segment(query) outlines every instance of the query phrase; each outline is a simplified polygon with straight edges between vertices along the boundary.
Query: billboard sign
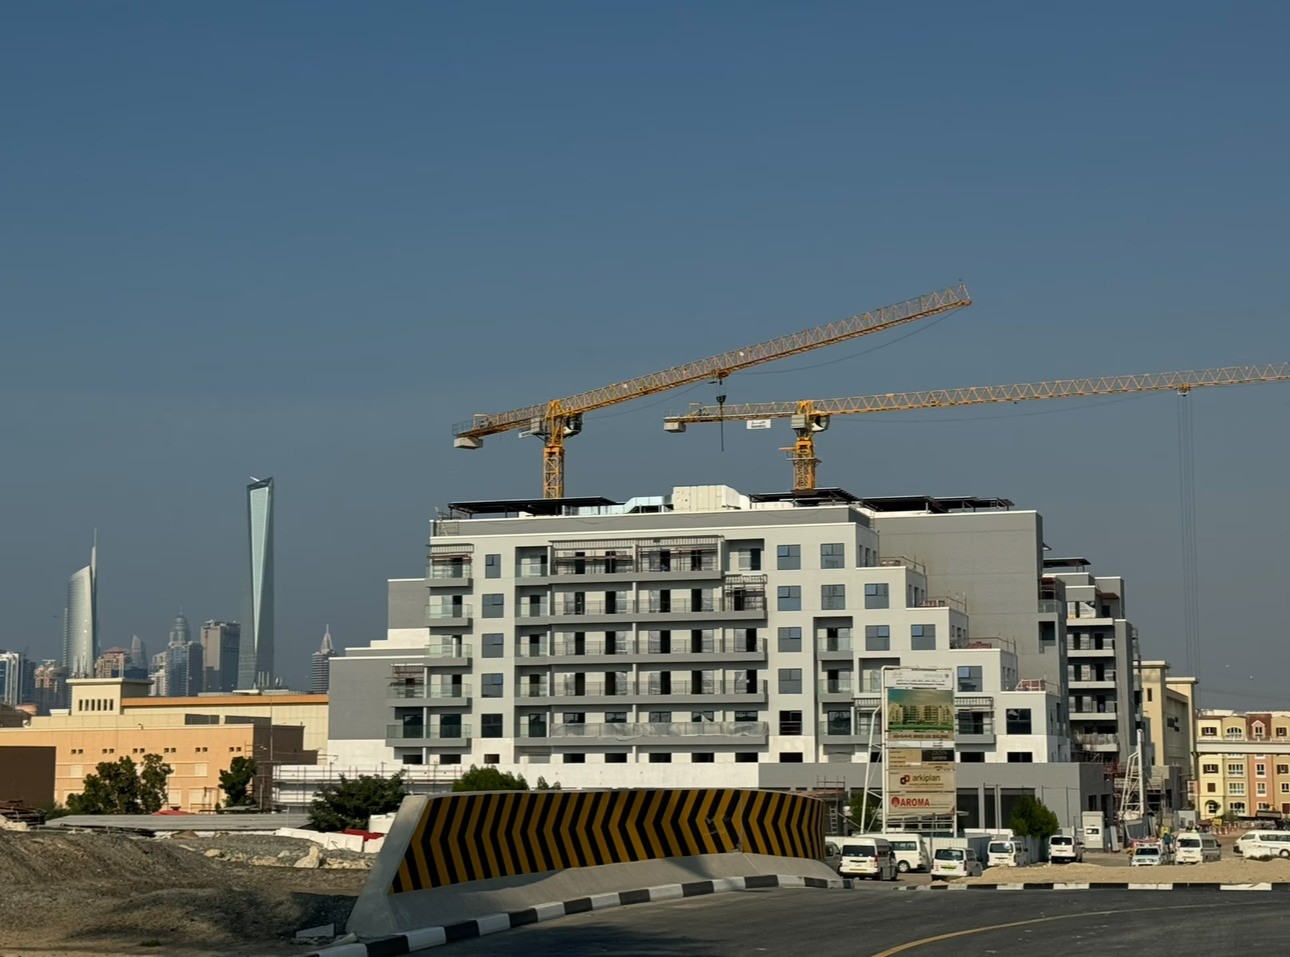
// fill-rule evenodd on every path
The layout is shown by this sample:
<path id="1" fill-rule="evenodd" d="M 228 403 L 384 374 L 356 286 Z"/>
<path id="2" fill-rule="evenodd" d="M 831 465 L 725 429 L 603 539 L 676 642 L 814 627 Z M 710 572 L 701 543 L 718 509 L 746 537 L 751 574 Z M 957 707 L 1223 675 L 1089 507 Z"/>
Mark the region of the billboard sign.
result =
<path id="1" fill-rule="evenodd" d="M 886 766 L 885 814 L 887 822 L 950 817 L 955 814 L 957 793 L 954 748 L 955 721 L 953 672 L 947 669 L 892 668 L 884 670 L 884 758 Z"/>

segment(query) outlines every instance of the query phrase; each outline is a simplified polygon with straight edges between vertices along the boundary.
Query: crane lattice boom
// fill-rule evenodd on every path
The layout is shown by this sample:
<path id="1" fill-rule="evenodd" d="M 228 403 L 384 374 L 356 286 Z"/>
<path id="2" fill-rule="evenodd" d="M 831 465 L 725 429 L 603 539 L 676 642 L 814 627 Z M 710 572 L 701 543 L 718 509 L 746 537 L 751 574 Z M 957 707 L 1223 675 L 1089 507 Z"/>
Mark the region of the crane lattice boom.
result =
<path id="1" fill-rule="evenodd" d="M 1290 380 L 1290 363 L 1279 364 L 1234 366 L 1203 370 L 1140 374 L 1049 381 L 1045 382 L 930 390 L 806 401 L 816 414 L 848 414 L 886 412 L 995 403 L 1166 390 L 1183 392 L 1202 387 Z M 693 403 L 687 413 L 666 417 L 665 422 L 692 423 L 734 420 L 786 418 L 803 412 L 803 400 L 734 404 L 719 406 Z"/>
<path id="2" fill-rule="evenodd" d="M 1197 388 L 1290 380 L 1290 363 L 1275 364 L 1232 366 L 1212 369 L 1058 380 L 1044 382 L 879 394 L 844 398 L 735 404 L 720 406 L 694 403 L 687 413 L 665 417 L 665 429 L 674 432 L 684 431 L 686 424 L 735 420 L 791 419 L 798 440 L 787 449 L 794 464 L 795 490 L 814 489 L 817 460 L 814 451 L 814 433 L 827 429 L 830 415 L 877 413 L 1010 402 L 1170 390 L 1185 394 Z"/>
<path id="3" fill-rule="evenodd" d="M 471 420 L 454 425 L 455 446 L 468 449 L 478 448 L 486 436 L 514 430 L 536 435 L 544 440 L 544 498 L 563 498 L 564 439 L 581 431 L 584 413 L 705 380 L 719 380 L 740 370 L 958 309 L 972 303 L 966 287 L 963 283 L 896 304 L 672 368 L 544 403 L 495 414 L 475 414 Z"/>

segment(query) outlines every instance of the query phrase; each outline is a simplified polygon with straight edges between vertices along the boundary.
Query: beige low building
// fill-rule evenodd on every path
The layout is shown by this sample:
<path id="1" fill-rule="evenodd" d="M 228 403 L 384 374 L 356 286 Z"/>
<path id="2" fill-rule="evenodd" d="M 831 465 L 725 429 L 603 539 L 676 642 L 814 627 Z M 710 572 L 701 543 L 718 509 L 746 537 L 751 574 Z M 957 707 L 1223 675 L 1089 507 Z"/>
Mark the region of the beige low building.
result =
<path id="1" fill-rule="evenodd" d="M 169 780 L 169 806 L 183 811 L 212 811 L 223 796 L 219 789 L 219 777 L 235 757 L 255 758 L 261 776 L 277 765 L 314 764 L 327 738 L 327 695 L 282 694 L 239 695 L 181 698 L 148 698 L 149 680 L 113 678 L 70 680 L 70 708 L 44 717 L 33 717 L 25 728 L 0 728 L 0 747 L 53 747 L 56 752 L 53 787 L 54 800 L 65 805 L 68 796 L 82 791 L 84 778 L 102 762 L 114 762 L 126 755 L 138 763 L 147 753 L 159 754 L 173 768 Z"/>

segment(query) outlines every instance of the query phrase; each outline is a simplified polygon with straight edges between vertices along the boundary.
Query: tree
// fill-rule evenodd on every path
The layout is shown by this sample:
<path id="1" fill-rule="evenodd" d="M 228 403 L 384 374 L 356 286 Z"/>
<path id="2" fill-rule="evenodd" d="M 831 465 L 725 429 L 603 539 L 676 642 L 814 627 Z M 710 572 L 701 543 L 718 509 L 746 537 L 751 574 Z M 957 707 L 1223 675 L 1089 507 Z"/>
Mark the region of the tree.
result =
<path id="1" fill-rule="evenodd" d="M 255 759 L 242 756 L 232 758 L 229 769 L 220 772 L 220 787 L 226 795 L 225 807 L 247 807 L 253 802 L 249 792 L 257 771 Z"/>
<path id="2" fill-rule="evenodd" d="M 467 772 L 455 781 L 452 788 L 453 792 L 513 790 L 529 791 L 529 785 L 523 776 L 500 771 L 494 766 L 479 767 L 472 764 Z"/>
<path id="3" fill-rule="evenodd" d="M 138 768 L 130 757 L 124 756 L 115 762 L 99 762 L 95 772 L 85 777 L 82 793 L 68 796 L 67 810 L 74 814 L 127 814 L 154 813 L 164 807 L 168 795 L 167 780 L 173 769 L 157 754 L 147 754 Z"/>
<path id="4" fill-rule="evenodd" d="M 1016 836 L 1033 837 L 1043 841 L 1060 830 L 1060 824 L 1056 814 L 1032 795 L 1023 795 L 1018 801 L 1008 825 Z"/>
<path id="5" fill-rule="evenodd" d="M 338 783 L 328 784 L 320 789 L 310 808 L 309 823 L 319 831 L 338 831 L 348 829 L 367 829 L 370 816 L 397 811 L 405 792 L 403 775 L 401 771 L 389 778 L 373 775 L 363 775 L 350 779 L 341 774 Z"/>
<path id="6" fill-rule="evenodd" d="M 869 792 L 867 802 L 863 789 L 853 792 L 850 804 L 850 818 L 852 826 L 862 833 L 875 831 L 880 825 L 882 795 L 872 791 Z"/>
<path id="7" fill-rule="evenodd" d="M 535 785 L 535 790 L 542 791 L 550 790 L 550 786 L 544 776 L 539 776 Z"/>

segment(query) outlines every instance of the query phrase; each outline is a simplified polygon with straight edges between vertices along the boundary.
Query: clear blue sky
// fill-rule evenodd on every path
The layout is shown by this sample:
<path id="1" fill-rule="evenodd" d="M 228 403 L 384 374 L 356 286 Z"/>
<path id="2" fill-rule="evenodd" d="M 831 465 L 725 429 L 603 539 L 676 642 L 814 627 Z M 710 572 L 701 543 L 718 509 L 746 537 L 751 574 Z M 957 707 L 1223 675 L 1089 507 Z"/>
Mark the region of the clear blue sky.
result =
<path id="1" fill-rule="evenodd" d="M 194 621 L 241 614 L 246 476 L 278 479 L 278 668 L 298 684 L 327 623 L 342 646 L 383 633 L 385 578 L 419 575 L 433 507 L 452 500 L 534 494 L 540 489 L 539 443 L 502 435 L 474 454 L 451 449 L 452 422 L 622 379 L 966 280 L 977 304 L 906 338 L 878 336 L 730 379 L 730 401 L 808 397 L 1290 359 L 1287 325 L 1288 9 L 1281 3 L 1125 5 L 766 3 L 11 3 L 0 6 L 0 371 L 1 645 L 54 656 L 67 576 L 86 560 L 92 529 L 99 527 L 103 643 L 162 642 L 179 607 Z M 1100 573 L 1129 576 L 1128 602 L 1148 656 L 1182 660 L 1176 397 L 840 419 L 821 441 L 821 480 L 859 493 L 998 494 L 1043 512 L 1054 552 L 1089 556 Z M 1205 667 L 1209 703 L 1276 707 L 1283 684 L 1288 383 L 1194 395 Z M 709 385 L 591 417 L 569 448 L 569 493 L 623 497 L 713 481 L 756 492 L 788 486 L 784 432 L 708 431 L 665 436 L 659 417 L 715 392 Z"/>

